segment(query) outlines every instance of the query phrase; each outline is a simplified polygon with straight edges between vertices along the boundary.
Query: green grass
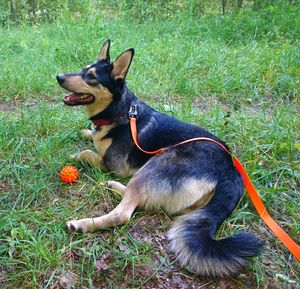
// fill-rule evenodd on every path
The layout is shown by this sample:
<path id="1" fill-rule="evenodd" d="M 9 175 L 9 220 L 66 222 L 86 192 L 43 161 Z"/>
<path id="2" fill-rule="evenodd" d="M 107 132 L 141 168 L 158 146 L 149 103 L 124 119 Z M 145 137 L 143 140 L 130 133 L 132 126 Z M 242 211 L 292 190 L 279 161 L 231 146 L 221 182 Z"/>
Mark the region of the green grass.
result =
<path id="1" fill-rule="evenodd" d="M 179 118 L 205 127 L 229 143 L 247 169 L 270 212 L 293 238 L 299 241 L 299 128 L 299 21 L 296 17 L 298 9 L 295 5 L 282 4 L 269 6 L 259 11 L 246 10 L 237 15 L 229 14 L 222 16 L 215 13 L 200 17 L 186 11 L 173 13 L 172 17 L 155 18 L 149 6 L 150 19 L 126 16 L 125 10 L 112 10 L 113 16 L 95 11 L 90 15 L 76 14 L 66 15 L 55 22 L 31 26 L 0 28 L 0 45 L 0 161 L 0 288 L 48 288 L 67 287 L 64 278 L 76 287 L 119 288 L 158 287 L 162 279 L 171 289 L 185 284 L 213 288 L 226 284 L 234 288 L 298 288 L 300 281 L 300 267 L 259 218 L 246 194 L 234 214 L 220 227 L 219 236 L 231 235 L 234 231 L 251 230 L 267 242 L 261 257 L 252 260 L 244 276 L 223 280 L 197 277 L 178 267 L 168 253 L 165 235 L 172 221 L 161 211 L 158 215 L 137 211 L 128 225 L 86 235 L 69 234 L 65 229 L 66 220 L 109 212 L 120 200 L 120 196 L 104 188 L 102 184 L 105 180 L 118 178 L 79 163 L 80 183 L 70 186 L 60 182 L 58 172 L 62 166 L 69 164 L 68 155 L 86 148 L 93 148 L 91 143 L 81 138 L 80 129 L 90 126 L 83 110 L 64 107 L 61 101 L 63 92 L 56 83 L 55 76 L 58 72 L 76 71 L 94 60 L 103 41 L 112 38 L 111 56 L 115 57 L 128 47 L 136 47 L 136 55 L 128 76 L 128 84 L 132 91 L 158 109 Z M 136 17 L 136 7 L 124 7 Z M 275 274 L 284 274 L 285 279 Z"/>
<path id="2" fill-rule="evenodd" d="M 288 17 L 283 22 L 282 9 L 265 9 L 258 13 L 252 12 L 236 15 L 229 14 L 225 16 L 211 15 L 204 17 L 193 17 L 188 14 L 178 14 L 165 20 L 139 21 L 115 17 L 109 18 L 106 13 L 99 14 L 95 13 L 90 16 L 67 16 L 56 22 L 44 25 L 5 29 L 0 29 L 1 45 L 0 97 L 5 99 L 50 96 L 51 98 L 62 91 L 57 87 L 54 76 L 61 71 L 75 71 L 95 60 L 99 47 L 108 38 L 113 39 L 111 53 L 113 58 L 129 47 L 136 47 L 136 54 L 129 77 L 131 87 L 137 94 L 148 96 L 169 94 L 179 94 L 190 98 L 215 94 L 222 99 L 237 101 L 259 101 L 268 98 L 295 98 L 299 92 L 299 37 L 299 23 L 296 6 L 286 6 L 284 11 Z"/>

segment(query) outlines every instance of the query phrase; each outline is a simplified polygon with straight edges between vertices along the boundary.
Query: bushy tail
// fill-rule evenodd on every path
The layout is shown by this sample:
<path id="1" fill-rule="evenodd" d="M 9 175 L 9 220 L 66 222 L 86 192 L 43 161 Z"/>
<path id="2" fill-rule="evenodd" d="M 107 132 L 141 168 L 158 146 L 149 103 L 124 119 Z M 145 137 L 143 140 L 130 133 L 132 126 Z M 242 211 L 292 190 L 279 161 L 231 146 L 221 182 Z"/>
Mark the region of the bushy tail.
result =
<path id="1" fill-rule="evenodd" d="M 231 213 L 234 209 L 242 195 L 243 191 L 243 185 L 242 180 L 239 175 L 236 173 L 219 182 L 216 187 L 214 196 L 208 204 L 203 208 L 182 217 L 177 220 L 169 232 L 169 238 L 171 241 L 171 249 L 175 254 L 181 265 L 191 271 L 200 275 L 215 276 L 224 276 L 238 273 L 242 267 L 248 264 L 248 261 L 244 258 L 257 256 L 264 242 L 260 240 L 251 233 L 243 232 L 237 233 L 230 237 L 218 240 L 214 239 L 215 234 L 218 227 Z"/>

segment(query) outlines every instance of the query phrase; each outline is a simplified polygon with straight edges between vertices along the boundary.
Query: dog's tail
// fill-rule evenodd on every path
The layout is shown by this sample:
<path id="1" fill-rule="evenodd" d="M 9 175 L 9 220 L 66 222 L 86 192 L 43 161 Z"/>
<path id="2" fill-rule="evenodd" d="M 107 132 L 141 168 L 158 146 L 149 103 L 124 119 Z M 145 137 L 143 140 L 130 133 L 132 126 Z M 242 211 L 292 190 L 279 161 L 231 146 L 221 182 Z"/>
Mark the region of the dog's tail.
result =
<path id="1" fill-rule="evenodd" d="M 243 183 L 239 174 L 235 172 L 230 176 L 226 176 L 224 180 L 219 182 L 215 189 L 215 193 L 210 202 L 203 208 L 179 218 L 172 227 L 169 232 L 169 238 L 171 241 L 171 250 L 175 253 L 177 258 L 181 265 L 191 271 L 200 275 L 219 276 L 221 277 L 238 273 L 242 267 L 248 264 L 245 258 L 257 256 L 264 242 L 258 239 L 255 235 L 245 232 L 239 232 L 227 238 L 216 240 L 214 237 L 218 227 L 232 212 L 243 194 Z"/>

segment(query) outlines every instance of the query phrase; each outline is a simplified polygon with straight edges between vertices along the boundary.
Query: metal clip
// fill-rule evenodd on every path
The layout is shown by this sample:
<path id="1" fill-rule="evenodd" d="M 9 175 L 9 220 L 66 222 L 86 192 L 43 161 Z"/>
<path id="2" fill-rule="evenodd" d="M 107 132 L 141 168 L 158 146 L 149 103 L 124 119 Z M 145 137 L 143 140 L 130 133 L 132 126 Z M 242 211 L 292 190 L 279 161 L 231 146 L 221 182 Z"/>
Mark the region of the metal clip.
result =
<path id="1" fill-rule="evenodd" d="M 92 133 L 94 136 L 99 129 L 99 126 L 94 126 L 92 129 Z"/>
<path id="2" fill-rule="evenodd" d="M 137 105 L 132 105 L 129 110 L 128 114 L 129 118 L 136 118 L 137 114 Z"/>

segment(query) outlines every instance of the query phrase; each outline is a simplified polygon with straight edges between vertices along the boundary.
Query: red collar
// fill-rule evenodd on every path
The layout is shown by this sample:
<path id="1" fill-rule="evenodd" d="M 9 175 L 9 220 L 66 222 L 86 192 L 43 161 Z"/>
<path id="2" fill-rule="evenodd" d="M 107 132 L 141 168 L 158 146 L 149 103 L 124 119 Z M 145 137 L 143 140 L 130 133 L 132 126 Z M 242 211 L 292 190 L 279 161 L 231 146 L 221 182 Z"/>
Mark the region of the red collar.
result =
<path id="1" fill-rule="evenodd" d="M 108 119 L 94 119 L 96 120 L 92 120 L 93 124 L 96 126 L 102 126 L 111 124 L 113 121 L 114 120 Z"/>
<path id="2" fill-rule="evenodd" d="M 101 126 L 108 125 L 118 120 L 123 117 L 124 114 L 123 113 L 121 114 L 121 113 L 119 114 L 115 117 L 111 119 L 93 119 L 91 120 L 95 126 Z"/>

